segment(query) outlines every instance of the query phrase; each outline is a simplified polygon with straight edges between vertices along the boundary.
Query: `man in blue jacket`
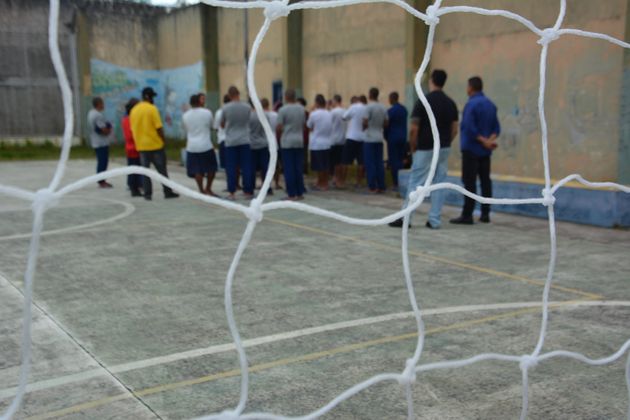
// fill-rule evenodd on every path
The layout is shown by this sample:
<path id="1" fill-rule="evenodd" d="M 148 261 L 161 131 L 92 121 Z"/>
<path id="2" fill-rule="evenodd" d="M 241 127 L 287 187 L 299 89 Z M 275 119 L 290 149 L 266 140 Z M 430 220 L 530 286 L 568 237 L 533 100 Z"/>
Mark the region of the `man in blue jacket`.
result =
<path id="1" fill-rule="evenodd" d="M 391 106 L 388 110 L 388 116 L 389 122 L 388 126 L 385 130 L 385 138 L 387 142 L 388 158 L 388 164 L 390 168 L 392 176 L 393 186 L 396 191 L 398 190 L 398 171 L 403 168 L 403 162 L 406 150 L 407 140 L 407 121 L 408 113 L 405 107 L 399 103 L 399 96 L 398 92 L 391 92 L 389 96 L 389 102 Z"/>
<path id="2" fill-rule="evenodd" d="M 500 133 L 500 127 L 497 115 L 497 109 L 493 102 L 483 94 L 483 83 L 480 77 L 474 77 L 468 79 L 467 92 L 469 99 L 464 109 L 461 125 L 460 144 L 462 156 L 462 181 L 466 190 L 476 194 L 476 180 L 479 175 L 481 187 L 481 196 L 486 197 L 492 197 L 492 185 L 490 177 L 491 158 L 492 152 L 497 146 L 496 140 Z M 476 201 L 466 196 L 461 216 L 450 221 L 455 224 L 473 224 L 473 212 Z M 490 223 L 490 204 L 482 204 L 480 222 Z"/>

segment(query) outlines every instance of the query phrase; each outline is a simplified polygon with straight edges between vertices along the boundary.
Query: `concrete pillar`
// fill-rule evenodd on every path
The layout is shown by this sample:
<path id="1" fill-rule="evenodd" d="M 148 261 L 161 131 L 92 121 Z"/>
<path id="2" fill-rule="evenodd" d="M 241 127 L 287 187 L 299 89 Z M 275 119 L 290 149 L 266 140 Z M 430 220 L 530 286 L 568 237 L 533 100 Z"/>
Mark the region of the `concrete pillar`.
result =
<path id="1" fill-rule="evenodd" d="M 205 74 L 206 101 L 208 107 L 214 111 L 218 109 L 221 105 L 221 98 L 219 72 L 218 28 L 218 8 L 201 4 L 201 13 L 203 57 L 203 62 Z"/>
<path id="2" fill-rule="evenodd" d="M 302 59 L 303 15 L 303 10 L 295 10 L 286 18 L 286 27 L 283 56 L 285 56 L 283 74 L 283 86 L 284 90 L 290 88 L 295 89 L 298 97 L 302 96 L 303 80 L 303 76 L 302 67 L 303 63 Z"/>
<path id="3" fill-rule="evenodd" d="M 78 74 L 80 89 L 80 95 L 75 95 L 80 99 L 79 114 L 75 117 L 80 120 L 81 133 L 77 133 L 85 142 L 87 138 L 87 128 L 84 122 L 86 120 L 88 111 L 91 109 L 91 101 L 92 89 L 91 85 L 90 48 L 90 24 L 84 11 L 77 8 L 76 15 L 76 54 L 78 70 Z"/>
<path id="4" fill-rule="evenodd" d="M 622 85 L 620 103 L 620 134 L 618 150 L 618 177 L 617 182 L 628 185 L 630 182 L 630 51 L 624 48 L 623 52 L 622 79 Z M 630 39 L 630 0 L 626 0 L 625 30 L 624 39 L 626 40 Z"/>
<path id="5" fill-rule="evenodd" d="M 428 31 L 428 26 L 421 20 L 407 13 L 406 16 L 406 41 L 405 64 L 405 105 L 410 112 L 417 98 L 414 86 L 414 79 L 422 60 L 426 46 Z M 419 11 L 424 12 L 429 5 L 432 4 L 432 0 L 409 0 L 408 3 Z"/>

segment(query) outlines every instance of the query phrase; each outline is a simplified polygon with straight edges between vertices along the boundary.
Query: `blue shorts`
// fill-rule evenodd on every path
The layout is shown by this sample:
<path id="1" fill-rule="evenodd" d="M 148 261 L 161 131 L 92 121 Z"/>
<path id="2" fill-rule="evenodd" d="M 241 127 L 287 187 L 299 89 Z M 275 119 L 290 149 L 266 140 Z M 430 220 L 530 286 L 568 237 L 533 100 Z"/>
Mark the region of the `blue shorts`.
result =
<path id="1" fill-rule="evenodd" d="M 193 178 L 197 175 L 204 175 L 218 171 L 217 170 L 217 162 L 215 153 L 213 149 L 204 152 L 196 153 L 187 152 L 186 161 L 187 176 Z"/>
<path id="2" fill-rule="evenodd" d="M 343 160 L 343 157 L 344 145 L 333 145 L 330 150 L 330 166 L 331 170 L 335 170 L 333 169 L 338 165 L 342 164 Z"/>
<path id="3" fill-rule="evenodd" d="M 356 141 L 351 139 L 347 139 L 343 149 L 342 158 L 342 163 L 346 165 L 350 165 L 356 160 L 359 165 L 363 165 L 363 141 Z"/>
<path id="4" fill-rule="evenodd" d="M 311 170 L 318 172 L 323 171 L 328 171 L 330 166 L 330 150 L 329 149 L 325 150 L 310 150 L 311 166 Z"/>

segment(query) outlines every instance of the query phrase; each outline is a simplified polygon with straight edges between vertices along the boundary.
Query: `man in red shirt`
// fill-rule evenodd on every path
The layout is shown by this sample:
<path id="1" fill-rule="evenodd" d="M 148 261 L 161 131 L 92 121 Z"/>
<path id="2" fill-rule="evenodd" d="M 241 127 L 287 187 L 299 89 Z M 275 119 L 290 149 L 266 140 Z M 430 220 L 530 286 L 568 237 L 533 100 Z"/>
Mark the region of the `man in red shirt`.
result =
<path id="1" fill-rule="evenodd" d="M 139 153 L 136 148 L 130 124 L 129 117 L 131 110 L 139 101 L 135 98 L 131 98 L 125 106 L 126 114 L 122 119 L 121 123 L 124 137 L 125 139 L 125 148 L 128 166 L 141 166 Z M 127 178 L 127 183 L 132 197 L 144 196 L 140 188 L 142 184 L 142 176 L 138 174 L 130 174 Z"/>

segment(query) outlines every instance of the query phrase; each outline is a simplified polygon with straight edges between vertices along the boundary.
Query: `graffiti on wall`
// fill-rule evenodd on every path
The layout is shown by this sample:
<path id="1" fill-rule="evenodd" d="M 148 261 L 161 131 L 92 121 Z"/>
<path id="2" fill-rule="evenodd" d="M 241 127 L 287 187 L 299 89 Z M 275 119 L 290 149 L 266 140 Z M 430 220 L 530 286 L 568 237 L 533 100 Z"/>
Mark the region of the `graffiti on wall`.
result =
<path id="1" fill-rule="evenodd" d="M 181 126 L 181 116 L 188 109 L 189 98 L 192 94 L 204 91 L 203 65 L 201 61 L 192 65 L 172 69 L 156 70 L 146 70 L 122 67 L 101 60 L 91 59 L 92 95 L 103 97 L 105 104 L 105 117 L 115 125 L 117 138 L 121 139 L 120 121 L 125 114 L 125 104 L 132 97 L 140 98 L 141 90 L 147 86 L 151 87 L 159 94 L 155 99 L 155 104 L 158 108 L 162 117 L 165 135 L 170 138 L 183 138 L 184 134 Z"/>

